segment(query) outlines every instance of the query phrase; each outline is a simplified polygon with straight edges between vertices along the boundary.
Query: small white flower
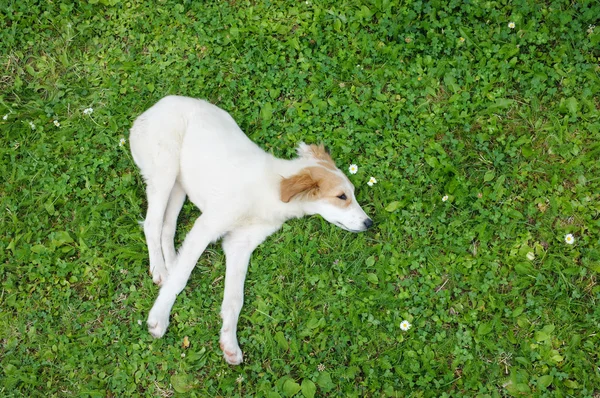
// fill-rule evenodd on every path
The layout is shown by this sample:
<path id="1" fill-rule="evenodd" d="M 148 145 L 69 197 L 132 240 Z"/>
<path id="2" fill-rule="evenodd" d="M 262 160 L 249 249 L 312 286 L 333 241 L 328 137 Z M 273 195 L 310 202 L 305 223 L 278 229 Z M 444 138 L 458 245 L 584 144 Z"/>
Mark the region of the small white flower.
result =
<path id="1" fill-rule="evenodd" d="M 462 43 L 466 40 L 465 39 L 464 37 L 460 37 L 459 40 L 460 43 Z"/>
<path id="2" fill-rule="evenodd" d="M 242 375 L 239 375 L 237 379 L 236 378 L 236 382 L 240 384 L 242 383 L 244 379 Z"/>
<path id="3" fill-rule="evenodd" d="M 351 164 L 349 167 L 349 172 L 352 174 L 356 174 L 358 170 L 358 166 L 355 164 Z"/>
<path id="4" fill-rule="evenodd" d="M 449 196 L 448 195 L 444 195 L 442 198 L 442 201 L 445 202 L 449 199 Z"/>
<path id="5" fill-rule="evenodd" d="M 535 258 L 535 254 L 533 252 L 529 252 L 526 254 L 526 258 L 531 261 L 533 261 Z"/>
<path id="6" fill-rule="evenodd" d="M 139 323 L 137 324 L 141 326 L 142 324 L 142 320 L 138 319 L 137 323 Z"/>
<path id="7" fill-rule="evenodd" d="M 323 372 L 325 369 L 325 365 L 321 364 L 320 363 L 317 367 L 317 368 L 319 372 Z"/>
<path id="8" fill-rule="evenodd" d="M 125 138 L 120 138 L 119 143 L 119 147 L 123 147 L 124 146 L 126 142 Z"/>
<path id="9" fill-rule="evenodd" d="M 589 25 L 588 30 L 587 28 L 587 33 L 589 34 L 593 34 L 595 27 L 595 25 Z"/>
<path id="10" fill-rule="evenodd" d="M 516 25 L 515 26 L 515 22 L 510 22 L 509 21 L 508 26 L 510 29 L 514 29 Z"/>
<path id="11" fill-rule="evenodd" d="M 8 118 L 9 114 L 6 114 L 3 116 L 3 120 L 6 121 Z"/>
<path id="12" fill-rule="evenodd" d="M 54 120 L 53 122 L 56 127 L 60 127 L 60 122 L 58 120 Z"/>
<path id="13" fill-rule="evenodd" d="M 185 358 L 186 354 L 185 353 L 181 353 L 181 358 Z"/>
<path id="14" fill-rule="evenodd" d="M 575 239 L 573 235 L 572 234 L 569 234 L 565 235 L 565 242 L 570 245 L 574 244 Z"/>
<path id="15" fill-rule="evenodd" d="M 30 121 L 29 124 L 29 125 L 31 129 L 31 130 L 35 130 L 36 128 L 35 124 L 34 123 Z"/>
<path id="16" fill-rule="evenodd" d="M 370 177 L 369 182 L 368 180 L 367 185 L 372 186 L 377 183 L 377 181 L 374 177 Z"/>
<path id="17" fill-rule="evenodd" d="M 93 113 L 93 108 L 89 107 L 91 108 L 87 108 L 83 110 L 83 114 L 85 115 L 89 115 Z"/>
<path id="18" fill-rule="evenodd" d="M 403 320 L 400 324 L 400 326 L 401 330 L 406 331 L 408 331 L 412 326 L 407 320 Z"/>

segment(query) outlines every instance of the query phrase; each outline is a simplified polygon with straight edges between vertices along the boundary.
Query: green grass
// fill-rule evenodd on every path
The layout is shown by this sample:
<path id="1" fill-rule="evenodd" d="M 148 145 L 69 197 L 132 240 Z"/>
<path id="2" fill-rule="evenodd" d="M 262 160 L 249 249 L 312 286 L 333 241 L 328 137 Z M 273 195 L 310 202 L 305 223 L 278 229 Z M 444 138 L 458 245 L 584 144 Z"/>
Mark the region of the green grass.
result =
<path id="1" fill-rule="evenodd" d="M 59 2 L 9 1 L 0 8 L 0 118 L 0 176 L 0 396 L 16 396 L 194 396 L 328 396 L 497 397 L 504 396 L 600 397 L 600 99 L 600 4 L 596 1 L 407 1 L 399 5 L 389 1 L 238 1 L 224 2 L 109 0 Z M 156 341 L 146 332 L 145 319 L 158 291 L 147 274 L 147 252 L 139 222 L 145 214 L 144 186 L 125 145 L 119 146 L 134 118 L 163 96 L 174 93 L 205 98 L 230 111 L 250 138 L 275 155 L 290 158 L 298 141 L 326 143 L 341 169 L 357 163 L 360 171 L 352 176 L 359 200 L 378 225 L 365 234 L 349 234 L 315 217 L 291 221 L 260 246 L 252 257 L 238 334 L 246 362 L 237 368 L 225 364 L 218 346 L 219 310 L 223 290 L 224 258 L 219 245 L 209 247 L 174 307 L 168 333 Z M 181 217 L 179 241 L 199 213 L 188 203 Z M 398 325 L 405 319 L 414 326 L 404 333 Z M 565 234 L 574 234 L 574 245 L 565 244 Z M 372 175 L 379 181 L 371 188 L 366 183 Z M 186 335 L 191 347 L 181 346 Z"/>

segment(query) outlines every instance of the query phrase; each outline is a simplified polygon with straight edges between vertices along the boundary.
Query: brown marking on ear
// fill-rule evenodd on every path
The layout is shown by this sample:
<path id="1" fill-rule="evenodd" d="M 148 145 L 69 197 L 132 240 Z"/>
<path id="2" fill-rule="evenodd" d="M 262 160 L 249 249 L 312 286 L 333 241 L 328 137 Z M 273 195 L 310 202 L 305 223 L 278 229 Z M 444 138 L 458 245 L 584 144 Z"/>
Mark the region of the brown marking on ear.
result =
<path id="1" fill-rule="evenodd" d="M 314 200 L 319 198 L 324 199 L 336 206 L 344 208 L 349 206 L 352 202 L 351 196 L 346 192 L 348 197 L 347 200 L 341 200 L 337 197 L 343 192 L 344 178 L 331 171 L 331 168 L 323 165 L 319 162 L 319 166 L 305 168 L 296 174 L 290 177 L 282 179 L 280 186 L 280 197 L 283 203 L 287 203 L 295 197 L 299 197 L 303 199 Z"/>
<path id="2" fill-rule="evenodd" d="M 337 168 L 327 149 L 325 148 L 323 144 L 315 145 L 313 144 L 309 146 L 311 151 L 314 158 L 318 160 L 319 164 L 329 169 L 335 170 Z"/>
<path id="3" fill-rule="evenodd" d="M 321 160 L 325 161 L 330 160 L 332 161 L 332 159 L 328 152 L 325 148 L 323 144 L 316 145 L 314 144 L 309 145 L 309 146 L 312 153 L 315 158 Z"/>
<path id="4" fill-rule="evenodd" d="M 314 196 L 318 192 L 319 186 L 318 181 L 314 179 L 309 169 L 304 169 L 297 174 L 282 180 L 280 186 L 280 197 L 283 203 L 287 203 L 295 196 L 301 194 L 305 195 L 309 194 Z"/>

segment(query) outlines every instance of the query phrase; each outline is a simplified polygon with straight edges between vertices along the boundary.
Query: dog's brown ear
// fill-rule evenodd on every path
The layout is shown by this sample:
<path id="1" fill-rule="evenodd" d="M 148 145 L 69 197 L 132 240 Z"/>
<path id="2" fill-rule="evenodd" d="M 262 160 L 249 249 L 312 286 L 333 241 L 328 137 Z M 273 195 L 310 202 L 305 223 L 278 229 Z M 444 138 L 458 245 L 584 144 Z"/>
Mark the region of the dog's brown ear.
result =
<path id="1" fill-rule="evenodd" d="M 280 186 L 280 195 L 282 202 L 287 203 L 295 196 L 301 194 L 305 195 L 310 194 L 315 194 L 319 188 L 318 181 L 315 180 L 309 171 L 305 170 L 297 174 L 282 180 Z"/>
<path id="2" fill-rule="evenodd" d="M 329 150 L 322 144 L 317 145 L 313 144 L 308 145 L 301 141 L 297 149 L 298 156 L 302 158 L 313 158 L 319 160 L 333 163 Z"/>

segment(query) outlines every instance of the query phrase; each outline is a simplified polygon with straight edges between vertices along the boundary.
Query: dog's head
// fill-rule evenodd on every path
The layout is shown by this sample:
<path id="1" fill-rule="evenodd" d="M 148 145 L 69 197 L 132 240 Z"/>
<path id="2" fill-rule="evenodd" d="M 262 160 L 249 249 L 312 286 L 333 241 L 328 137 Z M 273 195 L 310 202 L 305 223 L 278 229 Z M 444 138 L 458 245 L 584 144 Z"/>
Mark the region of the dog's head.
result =
<path id="1" fill-rule="evenodd" d="M 372 226 L 373 222 L 366 214 L 356 200 L 354 193 L 355 188 L 343 172 L 338 169 L 326 149 L 321 145 L 308 145 L 301 143 L 298 148 L 298 154 L 300 158 L 315 160 L 312 165 L 304 168 L 296 174 L 282 180 L 280 192 L 282 201 L 287 203 L 293 200 L 302 202 L 302 206 L 307 214 L 319 214 L 330 223 L 352 232 L 361 232 Z"/>

